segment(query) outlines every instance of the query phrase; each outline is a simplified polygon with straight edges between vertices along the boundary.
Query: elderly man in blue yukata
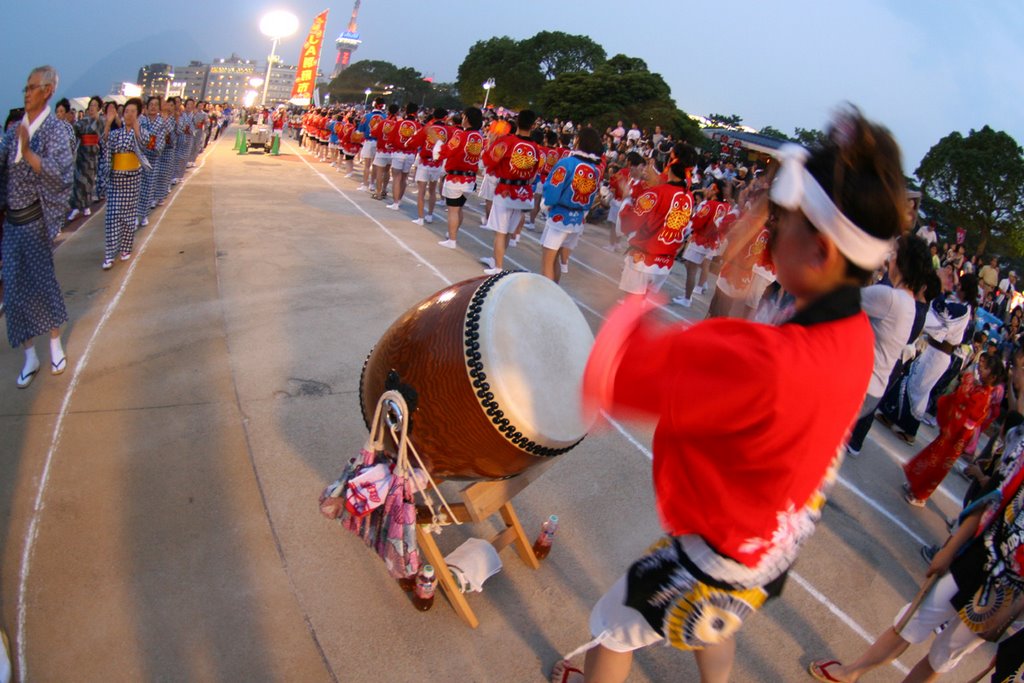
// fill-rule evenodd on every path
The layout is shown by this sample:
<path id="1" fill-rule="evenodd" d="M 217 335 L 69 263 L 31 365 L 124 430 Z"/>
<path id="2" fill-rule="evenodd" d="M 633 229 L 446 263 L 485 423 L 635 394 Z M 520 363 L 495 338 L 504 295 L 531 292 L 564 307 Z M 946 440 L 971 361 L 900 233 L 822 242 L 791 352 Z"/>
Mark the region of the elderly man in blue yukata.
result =
<path id="1" fill-rule="evenodd" d="M 58 77 L 54 67 L 42 66 L 31 71 L 24 89 L 25 114 L 21 123 L 11 128 L 0 140 L 0 204 L 7 207 L 4 225 L 2 251 L 3 300 L 5 311 L 8 339 L 12 347 L 24 347 L 25 363 L 17 381 L 18 388 L 28 387 L 41 367 L 34 346 L 34 337 L 50 332 L 51 374 L 59 375 L 67 368 L 67 360 L 60 340 L 60 326 L 68 320 L 63 295 L 55 274 L 51 245 L 65 223 L 74 173 L 74 165 L 66 129 L 47 106 L 57 87 Z"/>

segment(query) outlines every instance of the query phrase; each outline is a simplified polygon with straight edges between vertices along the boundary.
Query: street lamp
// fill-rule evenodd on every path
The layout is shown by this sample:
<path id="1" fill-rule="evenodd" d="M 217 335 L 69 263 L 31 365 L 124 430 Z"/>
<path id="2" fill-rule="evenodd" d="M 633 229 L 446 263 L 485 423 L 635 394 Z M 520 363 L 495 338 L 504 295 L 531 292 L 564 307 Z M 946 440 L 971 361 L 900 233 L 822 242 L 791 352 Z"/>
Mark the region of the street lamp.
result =
<path id="1" fill-rule="evenodd" d="M 368 99 L 368 98 L 372 92 L 371 87 L 370 89 L 369 87 L 365 89 L 364 94 L 364 109 L 365 109 Z"/>
<path id="2" fill-rule="evenodd" d="M 276 49 L 280 40 L 295 33 L 299 27 L 298 18 L 294 15 L 285 11 L 273 11 L 263 16 L 260 22 L 260 29 L 262 33 L 272 39 L 272 49 L 268 61 L 266 76 L 262 96 L 261 104 L 265 106 L 268 92 L 272 66 L 278 59 L 276 55 Z"/>
<path id="3" fill-rule="evenodd" d="M 492 77 L 486 80 L 481 86 L 485 89 L 485 99 L 483 109 L 486 109 L 489 97 L 489 91 L 495 87 L 495 79 Z"/>

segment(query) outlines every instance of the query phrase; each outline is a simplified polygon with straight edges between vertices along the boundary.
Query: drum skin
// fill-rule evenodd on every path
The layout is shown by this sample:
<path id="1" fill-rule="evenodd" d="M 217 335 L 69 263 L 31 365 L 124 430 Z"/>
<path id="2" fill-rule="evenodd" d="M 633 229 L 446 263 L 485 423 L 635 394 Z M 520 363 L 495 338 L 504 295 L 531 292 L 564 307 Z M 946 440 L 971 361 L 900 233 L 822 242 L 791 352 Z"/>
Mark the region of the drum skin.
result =
<path id="1" fill-rule="evenodd" d="M 516 475 L 546 458 L 568 451 L 574 445 L 561 449 L 545 448 L 514 431 L 514 425 L 503 424 L 501 407 L 484 408 L 488 395 L 486 377 L 477 378 L 474 388 L 472 348 L 473 320 L 466 317 L 476 294 L 485 295 L 489 286 L 508 273 L 462 281 L 440 291 L 409 309 L 384 334 L 366 360 L 360 382 L 360 400 L 364 421 L 368 424 L 381 394 L 388 389 L 397 389 L 403 393 L 412 411 L 410 438 L 432 476 L 448 479 L 505 479 Z"/>

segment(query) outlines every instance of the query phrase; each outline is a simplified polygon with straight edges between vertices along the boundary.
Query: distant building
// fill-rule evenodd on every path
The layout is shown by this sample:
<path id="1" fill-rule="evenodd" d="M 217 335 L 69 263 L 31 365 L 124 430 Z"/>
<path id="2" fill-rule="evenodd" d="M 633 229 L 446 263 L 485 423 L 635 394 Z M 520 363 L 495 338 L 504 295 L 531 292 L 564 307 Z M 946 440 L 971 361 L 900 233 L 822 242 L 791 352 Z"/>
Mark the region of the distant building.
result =
<path id="1" fill-rule="evenodd" d="M 196 100 L 203 99 L 210 69 L 210 65 L 202 62 L 193 60 L 186 66 L 182 66 L 174 67 L 174 81 L 180 82 L 184 84 L 182 88 L 182 97 L 196 99 Z"/>
<path id="2" fill-rule="evenodd" d="M 172 67 L 164 64 L 153 64 L 142 67 L 139 71 L 139 80 L 145 94 L 174 95 L 217 103 L 242 104 L 248 92 L 256 92 L 255 102 L 261 101 L 267 70 L 267 64 L 244 59 L 233 53 L 230 57 L 206 63 L 192 60 L 187 66 Z M 271 68 L 266 100 L 268 105 L 286 102 L 291 98 L 291 92 L 295 79 L 297 66 L 283 64 L 278 61 Z"/>
<path id="3" fill-rule="evenodd" d="M 298 66 L 282 64 L 279 62 L 274 64 L 271 70 L 266 102 L 268 106 L 289 101 L 291 97 L 292 90 L 295 80 Z"/>
<path id="4" fill-rule="evenodd" d="M 215 59 L 209 66 L 209 73 L 204 94 L 201 99 L 216 103 L 227 103 L 236 104 L 243 101 L 247 91 L 252 90 L 262 93 L 262 82 L 258 88 L 251 83 L 252 79 L 263 79 L 266 72 L 253 61 L 243 59 L 233 53 L 228 59 Z"/>
<path id="5" fill-rule="evenodd" d="M 174 68 L 171 64 L 155 63 L 140 67 L 138 74 L 137 82 L 141 87 L 144 98 L 155 95 L 167 96 L 175 77 Z"/>

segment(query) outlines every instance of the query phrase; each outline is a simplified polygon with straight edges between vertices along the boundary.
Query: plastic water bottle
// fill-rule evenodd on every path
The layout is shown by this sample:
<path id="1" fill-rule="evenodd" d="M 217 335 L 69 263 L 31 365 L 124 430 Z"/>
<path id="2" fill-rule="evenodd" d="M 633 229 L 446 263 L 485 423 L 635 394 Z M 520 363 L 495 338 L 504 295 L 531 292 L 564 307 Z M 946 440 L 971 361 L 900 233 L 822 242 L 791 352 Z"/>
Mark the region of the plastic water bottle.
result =
<path id="1" fill-rule="evenodd" d="M 543 524 L 540 533 L 533 546 L 533 551 L 536 557 L 541 560 L 546 558 L 550 552 L 553 540 L 558 524 L 558 519 L 557 515 L 550 515 L 548 519 Z"/>
<path id="2" fill-rule="evenodd" d="M 431 565 L 425 564 L 421 569 L 417 577 L 415 589 L 412 596 L 412 601 L 415 607 L 421 611 L 428 611 L 433 605 L 436 586 L 436 579 L 434 570 Z"/>

